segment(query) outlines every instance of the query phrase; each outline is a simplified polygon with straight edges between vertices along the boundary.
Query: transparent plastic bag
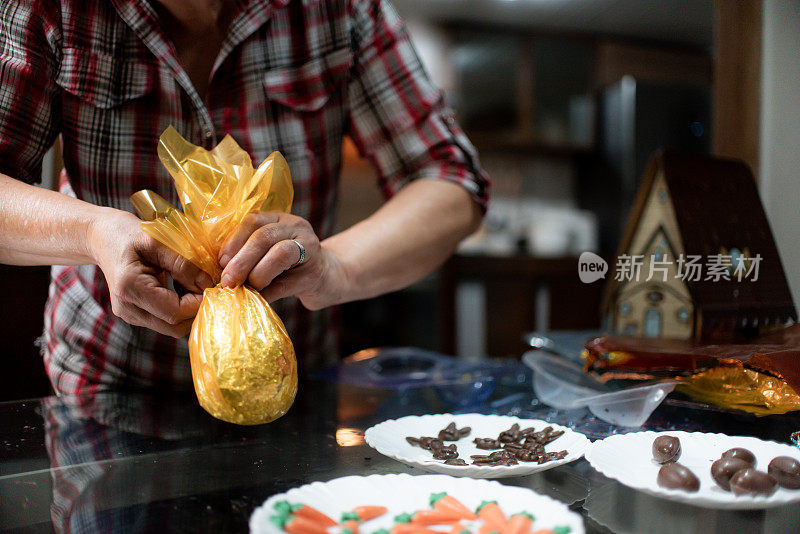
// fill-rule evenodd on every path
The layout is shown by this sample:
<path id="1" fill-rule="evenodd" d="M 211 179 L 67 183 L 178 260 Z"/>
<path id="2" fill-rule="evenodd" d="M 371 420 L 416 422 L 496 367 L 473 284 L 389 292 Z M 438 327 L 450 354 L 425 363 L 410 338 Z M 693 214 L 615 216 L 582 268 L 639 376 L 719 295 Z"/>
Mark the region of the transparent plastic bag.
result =
<path id="1" fill-rule="evenodd" d="M 152 191 L 138 191 L 130 199 L 142 219 L 144 231 L 209 274 L 216 285 L 222 273 L 217 258 L 221 247 L 248 214 L 257 210 L 290 212 L 293 196 L 291 178 L 287 163 L 279 152 L 273 152 L 257 169 L 253 168 L 249 155 L 228 135 L 210 152 L 187 142 L 170 126 L 161 136 L 158 148 L 159 158 L 172 176 L 183 208 L 182 212 Z M 217 285 L 205 290 L 199 312 L 193 323 L 189 340 L 189 349 L 194 386 L 200 405 L 216 418 L 241 425 L 267 423 L 285 414 L 293 403 L 297 388 L 297 365 L 293 346 L 281 320 L 259 293 L 246 286 L 230 289 Z"/>

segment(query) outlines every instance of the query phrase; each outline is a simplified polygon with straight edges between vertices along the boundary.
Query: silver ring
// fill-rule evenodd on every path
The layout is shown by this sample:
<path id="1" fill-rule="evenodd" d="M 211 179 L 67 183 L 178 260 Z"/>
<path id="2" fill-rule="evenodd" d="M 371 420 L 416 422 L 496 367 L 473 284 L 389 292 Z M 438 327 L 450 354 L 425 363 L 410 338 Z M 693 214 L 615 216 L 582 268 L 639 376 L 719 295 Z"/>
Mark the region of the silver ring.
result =
<path id="1" fill-rule="evenodd" d="M 306 255 L 306 251 L 304 247 L 298 240 L 292 239 L 293 242 L 299 247 L 300 255 L 298 261 L 291 267 L 295 267 L 301 264 L 305 261 Z"/>

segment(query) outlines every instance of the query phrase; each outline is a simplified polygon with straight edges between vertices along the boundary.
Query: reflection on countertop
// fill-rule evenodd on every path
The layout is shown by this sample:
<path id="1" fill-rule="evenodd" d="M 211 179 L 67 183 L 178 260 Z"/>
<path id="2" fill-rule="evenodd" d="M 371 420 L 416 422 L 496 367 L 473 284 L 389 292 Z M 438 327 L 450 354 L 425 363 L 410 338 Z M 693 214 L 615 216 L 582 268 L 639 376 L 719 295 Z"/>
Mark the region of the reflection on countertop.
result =
<path id="1" fill-rule="evenodd" d="M 431 387 L 389 391 L 330 381 L 302 381 L 297 399 L 289 414 L 270 424 L 244 428 L 211 419 L 190 396 L 156 396 L 139 393 L 104 393 L 84 398 L 49 398 L 0 404 L 0 531 L 51 532 L 245 532 L 251 512 L 268 497 L 306 483 L 345 476 L 403 472 L 418 474 L 423 472 L 381 455 L 364 444 L 363 432 L 378 421 L 408 415 L 446 412 L 452 410 Z M 716 527 L 736 521 L 758 533 L 780 524 L 800 528 L 800 505 L 762 512 L 725 512 L 675 505 L 628 489 L 596 473 L 584 459 L 534 475 L 502 480 L 505 484 L 527 487 L 566 503 L 586 517 L 587 532 L 671 531 L 678 512 L 686 532 L 720 531 Z M 598 421 L 584 410 L 564 412 L 547 407 L 533 398 L 529 373 L 502 380 L 486 403 L 465 409 L 485 413 L 501 413 L 565 424 L 596 438 L 626 430 Z M 644 428 L 750 432 L 766 438 L 788 440 L 787 429 L 797 424 L 797 418 L 743 418 L 692 411 L 664 403 Z"/>

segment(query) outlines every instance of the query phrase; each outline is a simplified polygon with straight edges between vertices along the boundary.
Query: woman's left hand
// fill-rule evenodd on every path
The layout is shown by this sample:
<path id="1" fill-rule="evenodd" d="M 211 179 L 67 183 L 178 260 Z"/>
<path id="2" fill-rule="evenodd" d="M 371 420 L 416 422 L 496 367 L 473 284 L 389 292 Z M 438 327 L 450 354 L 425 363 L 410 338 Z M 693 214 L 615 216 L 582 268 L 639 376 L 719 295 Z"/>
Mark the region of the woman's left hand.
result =
<path id="1" fill-rule="evenodd" d="M 220 283 L 224 287 L 234 287 L 246 283 L 259 292 L 270 302 L 292 295 L 297 296 L 308 309 L 319 309 L 338 302 L 345 281 L 344 270 L 336 256 L 321 245 L 309 222 L 302 218 L 281 212 L 260 212 L 249 214 L 220 250 L 219 263 L 223 270 Z"/>

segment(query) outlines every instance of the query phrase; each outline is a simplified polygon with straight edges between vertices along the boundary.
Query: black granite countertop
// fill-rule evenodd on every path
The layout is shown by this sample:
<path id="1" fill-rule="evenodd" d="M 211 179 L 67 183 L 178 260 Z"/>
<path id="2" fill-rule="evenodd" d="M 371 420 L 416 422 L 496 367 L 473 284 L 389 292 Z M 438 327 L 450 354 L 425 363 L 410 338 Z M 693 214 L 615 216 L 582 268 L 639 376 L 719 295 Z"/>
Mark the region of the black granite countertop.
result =
<path id="1" fill-rule="evenodd" d="M 250 513 L 270 496 L 313 481 L 324 481 L 343 476 L 422 471 L 381 455 L 363 442 L 363 432 L 378 421 L 412 414 L 439 413 L 451 410 L 431 388 L 392 392 L 326 381 L 301 381 L 297 401 L 286 416 L 268 425 L 241 427 L 214 420 L 199 408 L 193 396 L 156 396 L 138 393 L 108 393 L 80 399 L 52 397 L 0 404 L 0 532 L 246 532 Z M 505 484 L 527 487 L 566 503 L 584 516 L 587 532 L 800 532 L 800 504 L 755 512 L 724 512 L 670 502 L 629 489 L 595 472 L 584 459 L 540 473 L 500 481 Z M 781 416 L 759 418 L 692 409 L 668 400 L 653 415 L 645 428 L 707 429 L 788 441 L 791 428 L 797 429 L 798 417 Z M 560 412 L 537 403 L 527 378 L 522 377 L 512 386 L 497 389 L 489 403 L 472 410 L 541 418 L 585 431 L 592 439 L 624 430 L 600 423 L 586 413 Z"/>

